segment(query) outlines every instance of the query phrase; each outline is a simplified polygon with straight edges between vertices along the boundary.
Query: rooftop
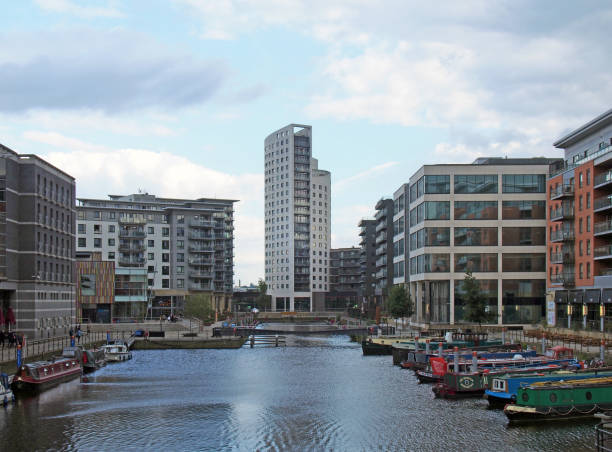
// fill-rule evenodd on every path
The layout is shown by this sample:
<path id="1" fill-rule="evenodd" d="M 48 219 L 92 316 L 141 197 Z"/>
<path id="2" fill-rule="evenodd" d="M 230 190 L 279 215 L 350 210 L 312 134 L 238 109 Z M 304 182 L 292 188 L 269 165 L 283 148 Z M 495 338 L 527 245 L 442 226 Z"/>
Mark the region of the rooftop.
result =
<path id="1" fill-rule="evenodd" d="M 610 109 L 566 135 L 554 142 L 553 145 L 557 148 L 564 149 L 574 144 L 589 135 L 593 134 L 598 130 L 612 124 L 612 109 Z"/>

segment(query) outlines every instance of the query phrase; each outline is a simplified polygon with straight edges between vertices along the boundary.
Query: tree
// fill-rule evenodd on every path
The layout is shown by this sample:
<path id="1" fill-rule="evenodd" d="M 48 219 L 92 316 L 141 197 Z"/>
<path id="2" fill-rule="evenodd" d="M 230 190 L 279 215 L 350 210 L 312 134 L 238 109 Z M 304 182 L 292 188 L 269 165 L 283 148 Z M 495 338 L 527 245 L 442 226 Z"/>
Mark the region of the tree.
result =
<path id="1" fill-rule="evenodd" d="M 268 286 L 266 282 L 261 277 L 258 281 L 259 294 L 256 300 L 257 305 L 259 309 L 271 309 L 271 296 L 267 295 Z"/>
<path id="2" fill-rule="evenodd" d="M 413 313 L 413 304 L 410 296 L 402 285 L 396 285 L 391 288 L 389 296 L 387 301 L 388 311 L 394 318 L 405 317 L 410 317 Z"/>
<path id="3" fill-rule="evenodd" d="M 481 290 L 480 285 L 469 269 L 465 275 L 462 287 L 465 299 L 465 313 L 464 318 L 469 322 L 478 323 L 479 327 L 483 322 L 487 322 L 492 320 L 493 314 L 488 312 L 486 299 Z"/>
<path id="4" fill-rule="evenodd" d="M 215 311 L 212 305 L 212 299 L 211 294 L 202 293 L 200 294 L 194 294 L 186 296 L 184 312 L 186 316 L 196 318 L 205 321 L 213 321 L 215 316 Z"/>

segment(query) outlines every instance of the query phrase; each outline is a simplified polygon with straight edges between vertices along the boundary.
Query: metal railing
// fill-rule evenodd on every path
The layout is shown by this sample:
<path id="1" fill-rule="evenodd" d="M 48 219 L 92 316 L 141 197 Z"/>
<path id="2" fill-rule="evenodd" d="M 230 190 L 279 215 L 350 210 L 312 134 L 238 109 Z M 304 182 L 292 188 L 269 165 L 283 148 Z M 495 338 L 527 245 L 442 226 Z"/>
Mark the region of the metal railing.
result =
<path id="1" fill-rule="evenodd" d="M 606 196 L 604 197 L 596 198 L 593 204 L 594 210 L 597 210 L 607 208 L 612 208 L 612 197 L 610 196 Z"/>
<path id="2" fill-rule="evenodd" d="M 550 195 L 550 199 L 552 200 L 563 196 L 569 196 L 573 195 L 574 191 L 574 185 L 572 184 L 563 184 L 551 189 Z"/>
<path id="3" fill-rule="evenodd" d="M 612 245 L 608 245 L 606 246 L 602 246 L 594 248 L 593 252 L 594 258 L 604 257 L 608 256 L 612 256 Z"/>
<path id="4" fill-rule="evenodd" d="M 574 238 L 574 231 L 572 230 L 556 230 L 558 231 L 553 231 L 550 235 L 550 241 L 556 241 L 573 240 Z"/>
<path id="5" fill-rule="evenodd" d="M 612 232 L 612 221 L 608 220 L 609 221 L 604 221 L 595 223 L 593 228 L 594 234 L 599 234 L 608 232 Z"/>

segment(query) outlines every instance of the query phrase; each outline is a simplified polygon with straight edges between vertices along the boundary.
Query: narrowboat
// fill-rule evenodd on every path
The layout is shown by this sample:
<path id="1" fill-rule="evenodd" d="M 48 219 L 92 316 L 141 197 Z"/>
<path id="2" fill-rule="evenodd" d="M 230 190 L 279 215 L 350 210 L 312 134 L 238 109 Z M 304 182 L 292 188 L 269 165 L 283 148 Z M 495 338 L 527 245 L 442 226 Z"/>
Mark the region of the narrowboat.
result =
<path id="1" fill-rule="evenodd" d="M 95 371 L 106 365 L 104 354 L 104 350 L 100 348 L 96 349 L 86 350 L 81 346 L 76 346 L 74 347 L 67 347 L 63 349 L 62 357 L 67 358 L 77 359 L 83 368 L 83 373 L 90 373 Z"/>
<path id="2" fill-rule="evenodd" d="M 67 358 L 61 358 L 48 361 L 39 361 L 21 365 L 14 376 L 11 385 L 12 391 L 17 392 L 26 391 L 39 392 L 47 389 L 69 380 L 80 377 L 82 373 L 82 368 L 78 360 Z"/>
<path id="3" fill-rule="evenodd" d="M 128 360 L 132 358 L 132 354 L 128 349 L 127 345 L 123 344 L 107 344 L 109 345 L 104 345 L 100 348 L 104 351 L 104 356 L 106 361 L 113 362 L 118 362 Z"/>
<path id="4" fill-rule="evenodd" d="M 510 358 L 519 353 L 525 356 L 537 356 L 535 351 L 522 352 L 520 344 L 507 344 L 507 345 L 483 348 L 481 347 L 473 347 L 469 350 L 460 350 L 460 359 L 470 359 L 474 350 L 479 358 L 491 359 L 492 358 Z M 430 358 L 440 356 L 439 350 L 428 354 L 423 352 L 412 352 L 407 354 L 407 360 L 402 362 L 400 366 L 406 369 L 411 369 L 415 371 L 427 368 L 428 363 Z M 453 359 L 453 349 L 447 349 L 442 351 L 442 357 Z"/>
<path id="5" fill-rule="evenodd" d="M 485 397 L 489 403 L 489 407 L 502 409 L 505 405 L 516 402 L 519 387 L 529 385 L 533 383 L 545 381 L 562 381 L 612 376 L 612 368 L 603 368 L 599 369 L 585 369 L 576 371 L 568 370 L 560 370 L 544 373 L 539 371 L 532 373 L 523 373 L 498 375 L 491 378 L 491 383 L 485 391 Z"/>
<path id="6" fill-rule="evenodd" d="M 504 412 L 511 423 L 591 417 L 596 413 L 612 410 L 612 376 L 592 378 L 537 382 L 517 389 L 516 404 L 507 404 L 504 408 Z"/>

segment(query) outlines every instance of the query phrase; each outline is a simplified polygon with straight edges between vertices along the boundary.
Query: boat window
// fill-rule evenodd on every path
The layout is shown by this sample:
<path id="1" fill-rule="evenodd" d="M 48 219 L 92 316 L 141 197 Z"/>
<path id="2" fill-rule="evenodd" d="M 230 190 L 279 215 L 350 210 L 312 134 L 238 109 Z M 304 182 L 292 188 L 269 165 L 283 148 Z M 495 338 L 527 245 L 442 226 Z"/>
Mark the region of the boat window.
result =
<path id="1" fill-rule="evenodd" d="M 557 400 L 557 395 L 555 393 L 551 393 L 549 397 L 550 401 L 553 403 L 555 403 Z"/>
<path id="2" fill-rule="evenodd" d="M 526 402 L 529 400 L 529 396 L 527 392 L 523 392 L 522 395 L 522 399 L 525 403 Z"/>
<path id="3" fill-rule="evenodd" d="M 592 393 L 589 391 L 587 391 L 585 395 L 587 400 L 591 400 L 592 398 Z"/>

